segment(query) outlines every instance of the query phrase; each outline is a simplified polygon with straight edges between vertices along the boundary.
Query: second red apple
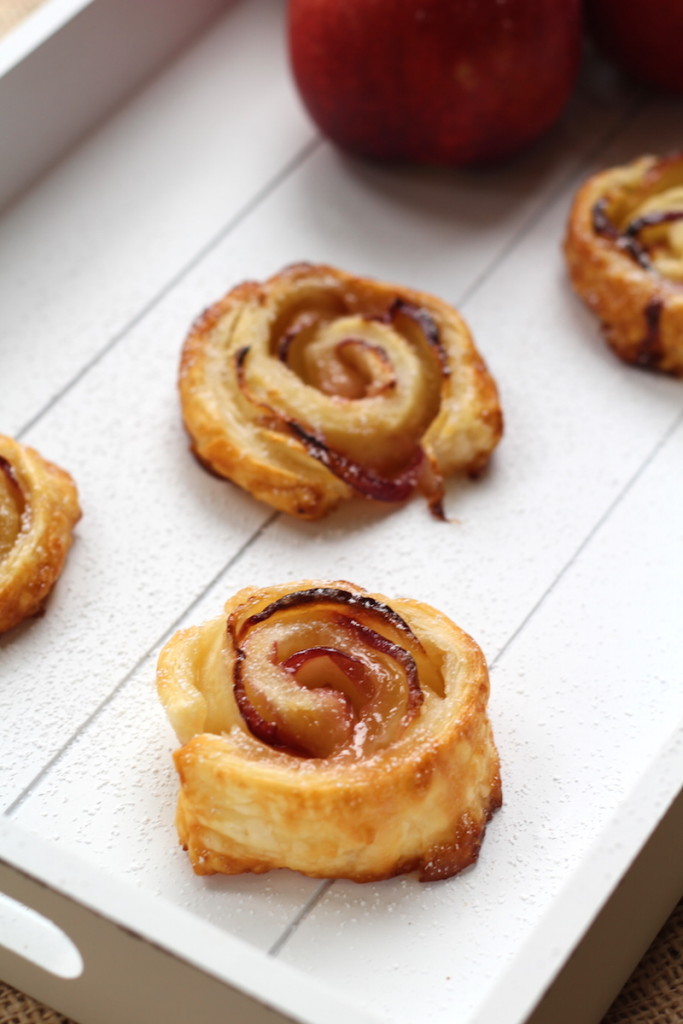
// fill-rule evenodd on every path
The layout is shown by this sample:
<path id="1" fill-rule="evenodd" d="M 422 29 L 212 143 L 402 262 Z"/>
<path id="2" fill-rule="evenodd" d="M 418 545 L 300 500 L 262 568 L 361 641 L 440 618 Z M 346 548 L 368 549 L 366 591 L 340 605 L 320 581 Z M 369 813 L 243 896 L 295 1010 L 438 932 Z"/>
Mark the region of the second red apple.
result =
<path id="1" fill-rule="evenodd" d="M 625 71 L 645 84 L 671 92 L 683 93 L 683 0 L 650 0 L 649 4 L 640 0 L 587 0 L 586 11 L 589 27 L 603 51 Z"/>
<path id="2" fill-rule="evenodd" d="M 361 0 L 290 0 L 289 13 L 290 54 L 296 83 L 310 115 L 323 132 L 341 146 L 368 156 L 429 163 L 456 164 L 497 160 L 518 151 L 546 130 L 558 117 L 572 89 L 579 63 L 581 36 L 581 0 Z"/>

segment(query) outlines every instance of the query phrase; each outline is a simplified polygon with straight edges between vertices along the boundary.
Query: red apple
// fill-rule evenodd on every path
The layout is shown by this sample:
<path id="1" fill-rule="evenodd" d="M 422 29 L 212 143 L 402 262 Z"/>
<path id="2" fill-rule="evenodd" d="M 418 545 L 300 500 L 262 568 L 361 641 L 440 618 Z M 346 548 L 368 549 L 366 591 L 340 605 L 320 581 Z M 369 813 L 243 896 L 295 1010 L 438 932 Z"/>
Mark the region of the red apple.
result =
<path id="1" fill-rule="evenodd" d="M 558 117 L 572 89 L 579 63 L 581 35 L 581 0 L 289 0 L 289 44 L 295 80 L 308 111 L 322 132 L 343 147 L 369 156 L 429 163 L 460 164 L 498 159 L 516 152 L 546 130 Z"/>
<path id="2" fill-rule="evenodd" d="M 645 83 L 668 91 L 683 92 L 683 0 L 587 0 L 586 11 L 589 27 L 601 49 L 625 71 Z"/>

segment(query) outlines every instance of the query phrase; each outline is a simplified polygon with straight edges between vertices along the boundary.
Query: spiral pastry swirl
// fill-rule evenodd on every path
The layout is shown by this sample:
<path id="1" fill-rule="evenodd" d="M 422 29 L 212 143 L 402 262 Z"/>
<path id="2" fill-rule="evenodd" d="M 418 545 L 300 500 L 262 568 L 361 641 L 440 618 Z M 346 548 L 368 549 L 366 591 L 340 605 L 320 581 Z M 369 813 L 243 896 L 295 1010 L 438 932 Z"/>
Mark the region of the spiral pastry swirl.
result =
<path id="1" fill-rule="evenodd" d="M 496 388 L 459 314 L 440 299 L 418 292 L 352 276 L 328 266 L 300 264 L 285 269 L 264 283 L 247 282 L 236 287 L 197 319 L 183 347 L 179 385 L 184 421 L 197 457 L 216 473 L 229 478 L 261 500 L 293 515 L 311 519 L 321 517 L 343 500 L 359 495 L 381 501 L 403 502 L 417 490 L 425 494 L 435 515 L 442 516 L 443 477 L 458 472 L 477 473 L 484 467 L 502 432 L 502 417 Z"/>
<path id="2" fill-rule="evenodd" d="M 72 531 L 81 514 L 75 484 L 67 472 L 46 460 L 36 451 L 4 435 L 0 435 L 0 632 L 7 631 L 25 619 L 42 611 L 45 601 L 61 572 L 72 541 Z"/>
<path id="3" fill-rule="evenodd" d="M 564 248 L 573 287 L 602 322 L 607 341 L 617 354 L 629 363 L 678 375 L 683 374 L 683 153 L 662 157 L 644 156 L 627 165 L 610 169 L 590 178 L 578 193 L 570 215 Z"/>
<path id="4" fill-rule="evenodd" d="M 488 819 L 501 802 L 499 763 L 486 710 L 490 686 L 483 653 L 471 638 L 435 609 L 410 599 L 391 600 L 344 581 L 306 581 L 260 589 L 247 587 L 227 602 L 222 616 L 176 634 L 160 653 L 157 677 L 158 693 L 182 746 L 174 755 L 181 787 L 175 824 L 196 874 L 257 872 L 285 866 L 315 877 L 342 877 L 367 882 L 418 869 L 422 881 L 449 877 L 476 860 Z"/>

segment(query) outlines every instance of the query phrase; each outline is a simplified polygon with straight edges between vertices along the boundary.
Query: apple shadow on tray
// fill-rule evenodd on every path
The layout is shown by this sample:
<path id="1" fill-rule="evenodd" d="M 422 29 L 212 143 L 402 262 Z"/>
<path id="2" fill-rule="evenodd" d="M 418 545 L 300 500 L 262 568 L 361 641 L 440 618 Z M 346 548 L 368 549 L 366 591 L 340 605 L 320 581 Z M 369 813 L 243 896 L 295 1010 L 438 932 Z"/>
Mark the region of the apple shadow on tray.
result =
<path id="1" fill-rule="evenodd" d="M 489 223 L 498 227 L 506 211 L 541 195 L 554 174 L 566 171 L 569 154 L 575 154 L 578 162 L 590 136 L 590 124 L 585 121 L 597 108 L 602 115 L 619 115 L 624 103 L 644 94 L 642 88 L 626 81 L 603 59 L 591 52 L 584 55 L 576 84 L 562 112 L 551 126 L 517 152 L 504 158 L 460 166 L 421 165 L 356 155 L 329 141 L 327 151 L 332 179 L 342 177 L 369 194 L 371 199 L 400 209 L 403 215 L 417 214 L 438 225 L 484 228 Z M 314 210 L 319 195 L 329 204 L 325 178 L 317 172 L 307 177 L 307 189 Z M 369 221 L 351 218 L 339 225 L 342 235 Z M 343 190 L 334 189 L 334 202 L 344 202 Z"/>
<path id="2" fill-rule="evenodd" d="M 306 250 L 292 253 L 292 259 L 326 262 L 346 270 L 423 289 L 457 304 L 459 295 L 497 258 L 506 239 L 512 240 L 528 224 L 557 189 L 559 172 L 564 180 L 566 155 L 559 126 L 522 156 L 497 167 L 458 169 L 383 164 L 348 155 L 330 144 L 318 150 L 288 185 L 288 217 L 296 223 L 298 235 L 308 240 Z"/>
<path id="3" fill-rule="evenodd" d="M 330 179 L 344 178 L 352 186 L 351 195 L 367 192 L 371 201 L 379 204 L 379 213 L 386 207 L 410 217 L 425 218 L 428 229 L 445 223 L 449 228 L 469 225 L 479 228 L 491 223 L 499 231 L 501 215 L 536 195 L 553 172 L 566 165 L 566 140 L 562 121 L 523 152 L 502 162 L 458 167 L 419 165 L 354 156 L 330 142 L 323 157 L 331 164 L 326 175 L 320 175 L 318 166 L 306 175 L 306 192 L 312 209 L 328 205 Z M 334 202 L 345 204 L 345 190 L 334 189 Z M 346 223 L 350 232 L 357 231 L 359 220 L 352 219 Z"/>

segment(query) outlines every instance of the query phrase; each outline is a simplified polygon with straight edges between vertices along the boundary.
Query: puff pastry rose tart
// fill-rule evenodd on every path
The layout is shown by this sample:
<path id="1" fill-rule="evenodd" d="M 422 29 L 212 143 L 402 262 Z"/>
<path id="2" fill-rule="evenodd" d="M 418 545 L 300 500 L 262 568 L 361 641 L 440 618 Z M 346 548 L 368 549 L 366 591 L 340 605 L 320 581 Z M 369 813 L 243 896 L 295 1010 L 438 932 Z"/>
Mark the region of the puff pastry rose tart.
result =
<path id="1" fill-rule="evenodd" d="M 484 467 L 502 433 L 502 418 L 496 387 L 460 315 L 443 301 L 424 293 L 354 276 L 328 266 L 300 264 L 289 267 L 263 283 L 247 282 L 236 287 L 196 321 L 184 345 L 179 384 L 184 420 L 198 458 L 219 475 L 229 478 L 261 500 L 287 513 L 310 519 L 321 517 L 343 500 L 360 495 L 381 501 L 402 502 L 418 490 L 426 495 L 435 514 L 442 515 L 443 477 L 460 472 L 476 474 Z"/>
<path id="2" fill-rule="evenodd" d="M 81 514 L 75 484 L 67 472 L 46 460 L 36 451 L 4 435 L 0 435 L 0 633 L 8 630 L 26 618 L 41 612 L 49 593 L 61 572 L 72 541 L 72 531 Z"/>
<path id="3" fill-rule="evenodd" d="M 286 867 L 316 877 L 341 877 L 367 882 L 418 869 L 422 881 L 450 877 L 476 860 L 488 819 L 501 802 L 499 762 L 486 712 L 489 684 L 484 656 L 474 641 L 437 610 L 415 600 L 389 600 L 346 582 L 305 581 L 262 589 L 247 588 L 228 601 L 223 614 L 201 626 L 176 633 L 160 654 L 157 679 L 159 696 L 183 746 L 173 755 L 181 783 L 176 822 L 180 839 L 197 874 L 257 872 Z"/>
<path id="4" fill-rule="evenodd" d="M 571 280 L 576 291 L 602 322 L 607 341 L 620 357 L 630 363 L 679 375 L 683 373 L 683 152 L 665 157 L 644 156 L 627 165 L 610 169 L 590 178 L 578 193 L 569 220 L 565 249 Z"/>

